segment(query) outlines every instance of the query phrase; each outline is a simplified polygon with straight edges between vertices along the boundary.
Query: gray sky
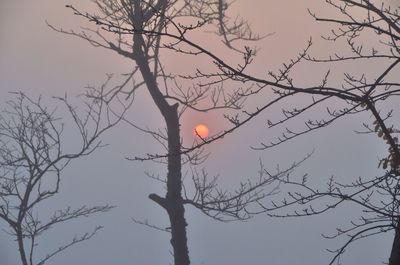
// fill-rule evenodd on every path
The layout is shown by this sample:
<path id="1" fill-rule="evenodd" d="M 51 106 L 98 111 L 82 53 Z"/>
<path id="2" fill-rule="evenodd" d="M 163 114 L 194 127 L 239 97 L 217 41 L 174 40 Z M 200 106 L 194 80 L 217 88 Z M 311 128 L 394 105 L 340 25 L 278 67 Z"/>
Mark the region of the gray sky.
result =
<path id="1" fill-rule="evenodd" d="M 163 193 L 163 187 L 145 176 L 145 171 L 163 174 L 163 166 L 151 163 L 134 163 L 124 160 L 126 156 L 157 152 L 162 149 L 151 138 L 127 126 L 121 126 L 103 139 L 110 145 L 91 156 L 74 162 L 65 170 L 60 194 L 40 210 L 43 217 L 52 209 L 85 204 L 91 205 L 107 203 L 119 206 L 110 213 L 76 221 L 56 227 L 42 237 L 38 250 L 42 255 L 55 248 L 75 235 L 89 230 L 99 223 L 105 227 L 101 233 L 91 240 L 69 250 L 52 260 L 49 264 L 65 265 L 70 264 L 104 265 L 113 264 L 167 264 L 171 262 L 169 235 L 132 223 L 131 218 L 144 219 L 161 226 L 168 226 L 167 215 L 146 196 L 151 193 Z M 105 73 L 126 73 L 131 69 L 130 62 L 110 52 L 94 48 L 83 41 L 54 32 L 46 26 L 45 20 L 66 29 L 79 27 L 84 21 L 73 16 L 63 5 L 71 3 L 78 7 L 89 6 L 87 1 L 55 1 L 47 0 L 25 1 L 0 0 L 0 104 L 11 97 L 6 92 L 21 90 L 33 96 L 43 95 L 50 101 L 51 95 L 62 95 L 66 92 L 72 96 L 79 94 L 87 84 L 101 84 L 105 79 Z M 294 219 L 273 219 L 260 215 L 246 222 L 220 223 L 209 219 L 194 209 L 187 208 L 189 248 L 192 264 L 199 265 L 227 264 L 232 265 L 249 264 L 253 265 L 326 264 L 332 256 L 325 249 L 339 246 L 341 241 L 323 239 L 320 233 L 334 233 L 337 226 L 348 224 L 355 211 L 350 205 L 327 214 L 310 218 Z M 299 176 L 307 172 L 315 183 L 325 183 L 327 178 L 334 175 L 341 180 L 376 172 L 377 156 L 385 151 L 385 146 L 373 137 L 366 136 L 356 137 L 353 130 L 360 129 L 365 117 L 351 117 L 340 121 L 330 128 L 308 135 L 279 148 L 263 152 L 251 151 L 249 146 L 273 139 L 274 132 L 268 131 L 264 125 L 268 117 L 273 117 L 275 113 L 267 113 L 236 133 L 210 147 L 211 155 L 205 166 L 211 175 L 219 174 L 222 183 L 231 188 L 242 180 L 256 176 L 260 159 L 272 170 L 279 162 L 283 168 L 315 148 L 315 155 L 296 172 Z M 254 74 L 259 75 L 265 74 L 268 69 L 276 69 L 284 61 L 296 55 L 305 45 L 309 37 L 313 36 L 320 48 L 315 52 L 322 53 L 330 49 L 318 37 L 321 33 L 330 31 L 328 25 L 317 25 L 307 13 L 308 7 L 323 14 L 329 14 L 330 10 L 322 9 L 321 1 L 311 0 L 307 1 L 247 0 L 236 4 L 242 15 L 251 21 L 256 32 L 276 34 L 259 42 L 261 50 L 254 66 Z M 357 264 L 374 265 L 387 260 L 391 245 L 392 234 L 374 236 L 349 248 L 342 260 L 344 264 Z M 141 125 L 148 125 L 153 128 L 163 127 L 161 120 L 146 93 L 140 93 L 131 116 Z M 0 237 L 0 263 L 6 265 L 18 265 L 16 243 L 4 232 Z M 184 137 L 190 138 L 193 125 L 198 122 L 209 123 L 211 132 L 222 130 L 218 126 L 220 118 L 203 115 L 184 117 L 182 127 Z M 299 72 L 305 83 L 314 80 L 319 69 L 309 68 Z M 5 223 L 0 222 L 0 228 L 6 228 Z"/>

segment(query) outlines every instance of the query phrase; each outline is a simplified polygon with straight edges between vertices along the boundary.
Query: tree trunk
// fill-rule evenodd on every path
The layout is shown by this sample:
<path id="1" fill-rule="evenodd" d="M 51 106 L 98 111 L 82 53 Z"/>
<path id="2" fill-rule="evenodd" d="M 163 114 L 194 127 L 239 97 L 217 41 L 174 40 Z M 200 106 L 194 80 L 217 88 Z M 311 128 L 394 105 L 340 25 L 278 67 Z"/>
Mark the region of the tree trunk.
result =
<path id="1" fill-rule="evenodd" d="M 161 113 L 166 123 L 168 143 L 168 154 L 167 193 L 165 199 L 152 193 L 149 197 L 161 206 L 167 211 L 170 220 L 171 230 L 171 244 L 174 252 L 174 265 L 190 265 L 189 253 L 188 251 L 186 229 L 187 224 L 184 215 L 184 206 L 181 193 L 182 189 L 181 158 L 180 127 L 178 113 L 178 104 L 170 105 L 165 98 L 158 87 L 156 73 L 151 72 L 148 59 L 144 53 L 142 48 L 144 42 L 143 37 L 139 34 L 134 34 L 134 43 L 132 57 L 136 62 L 138 66 L 151 96 Z M 141 24 L 137 23 L 136 28 L 141 28 Z M 138 10 L 139 5 L 138 3 L 135 10 Z M 140 14 L 135 15 L 140 16 Z"/>
<path id="2" fill-rule="evenodd" d="M 166 119 L 168 134 L 168 163 L 167 186 L 167 193 L 165 199 L 155 194 L 150 194 L 149 198 L 156 202 L 166 210 L 170 219 L 171 233 L 171 244 L 173 248 L 174 258 L 174 265 L 189 265 L 190 263 L 187 241 L 186 228 L 187 224 L 184 215 L 185 210 L 183 200 L 181 193 L 182 189 L 181 168 L 179 121 L 177 110 L 177 105 L 170 106 L 171 110 L 170 115 Z"/>
<path id="3" fill-rule="evenodd" d="M 167 127 L 168 149 L 168 155 L 167 192 L 166 197 L 162 198 L 152 193 L 149 197 L 163 207 L 167 212 L 170 220 L 171 230 L 171 243 L 174 253 L 174 265 L 189 265 L 190 263 L 187 241 L 186 228 L 187 224 L 184 215 L 184 206 L 183 199 L 181 194 L 182 188 L 181 161 L 180 127 L 178 113 L 178 104 L 172 105 L 174 106 L 167 105 L 166 112 L 162 111 Z"/>
<path id="4" fill-rule="evenodd" d="M 25 251 L 23 240 L 22 232 L 18 231 L 17 232 L 17 239 L 19 251 L 22 264 L 23 265 L 28 265 L 28 263 Z"/>
<path id="5" fill-rule="evenodd" d="M 189 265 L 190 263 L 188 252 L 186 230 L 187 224 L 184 215 L 184 207 L 181 193 L 182 187 L 181 170 L 180 137 L 179 120 L 177 110 L 177 105 L 174 105 L 170 114 L 170 115 L 166 121 L 168 132 L 168 164 L 167 187 L 166 202 L 167 200 L 167 211 L 169 216 L 171 227 L 171 242 L 174 252 L 175 265 Z"/>
<path id="6" fill-rule="evenodd" d="M 395 234 L 392 246 L 392 248 L 390 256 L 388 265 L 400 265 L 400 223 L 398 219 L 397 225 L 395 230 Z"/>
<path id="7" fill-rule="evenodd" d="M 167 212 L 169 216 L 171 228 L 171 242 L 174 252 L 174 265 L 189 265 L 190 263 L 188 251 L 186 229 L 187 224 L 184 215 L 184 208 L 183 199 L 181 194 L 182 188 L 181 161 L 180 127 L 178 113 L 178 103 L 170 107 L 163 97 L 161 101 L 159 97 L 155 102 L 165 102 L 166 104 L 157 105 L 164 117 L 167 127 L 168 153 L 167 193 L 165 198 L 161 198 L 153 194 L 153 195 L 149 197 L 162 206 Z M 159 92 L 158 87 L 156 92 Z"/>

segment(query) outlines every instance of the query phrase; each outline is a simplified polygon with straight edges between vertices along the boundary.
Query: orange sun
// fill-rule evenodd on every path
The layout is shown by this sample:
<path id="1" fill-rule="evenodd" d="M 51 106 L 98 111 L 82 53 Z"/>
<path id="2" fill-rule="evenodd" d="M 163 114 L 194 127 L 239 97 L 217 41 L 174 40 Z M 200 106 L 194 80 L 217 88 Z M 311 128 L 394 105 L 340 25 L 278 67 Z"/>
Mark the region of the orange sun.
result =
<path id="1" fill-rule="evenodd" d="M 193 131 L 194 135 L 199 137 L 200 136 L 202 138 L 206 138 L 208 136 L 209 132 L 209 130 L 207 126 L 203 124 L 199 124 L 197 125 L 196 125 Z"/>

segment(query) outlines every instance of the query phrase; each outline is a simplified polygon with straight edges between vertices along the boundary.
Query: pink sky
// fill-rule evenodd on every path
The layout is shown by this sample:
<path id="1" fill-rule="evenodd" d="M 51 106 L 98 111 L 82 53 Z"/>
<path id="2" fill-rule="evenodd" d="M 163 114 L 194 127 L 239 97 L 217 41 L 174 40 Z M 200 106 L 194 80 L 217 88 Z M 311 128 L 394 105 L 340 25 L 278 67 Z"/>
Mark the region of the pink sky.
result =
<path id="1" fill-rule="evenodd" d="M 39 252 L 43 253 L 62 237 L 71 235 L 70 229 L 84 231 L 94 224 L 104 224 L 106 228 L 102 234 L 78 248 L 72 249 L 49 264 L 65 265 L 70 264 L 169 264 L 169 237 L 131 223 L 131 217 L 150 220 L 163 226 L 166 222 L 166 215 L 146 197 L 151 192 L 163 192 L 163 187 L 145 177 L 144 171 L 164 172 L 162 166 L 149 163 L 132 164 L 124 160 L 125 156 L 136 155 L 160 151 L 160 147 L 153 141 L 128 127 L 121 127 L 115 134 L 107 136 L 105 140 L 112 145 L 92 158 L 73 164 L 68 172 L 59 198 L 50 208 L 65 204 L 109 202 L 120 206 L 111 214 L 81 223 L 77 222 L 45 238 Z M 84 9 L 90 5 L 88 0 L 58 1 L 46 0 L 24 1 L 0 0 L 0 102 L 3 103 L 8 91 L 23 90 L 35 96 L 42 94 L 46 96 L 68 94 L 77 95 L 88 84 L 101 84 L 105 78 L 105 73 L 125 73 L 131 70 L 131 62 L 108 51 L 94 48 L 83 41 L 54 32 L 46 26 L 45 21 L 65 29 L 78 28 L 84 21 L 75 17 L 63 6 L 68 3 Z M 192 210 L 188 209 L 190 251 L 193 264 L 262 265 L 266 264 L 277 265 L 297 264 L 300 259 L 306 264 L 325 264 L 330 255 L 326 252 L 325 248 L 337 246 L 337 242 L 325 240 L 320 237 L 321 232 L 333 232 L 338 222 L 347 222 L 342 217 L 353 213 L 351 208 L 344 208 L 334 215 L 321 216 L 314 219 L 280 220 L 260 216 L 248 222 L 223 224 L 212 221 Z M 358 128 L 362 121 L 355 119 L 342 120 L 337 126 L 320 133 L 309 135 L 290 145 L 268 152 L 251 152 L 249 146 L 258 144 L 261 139 L 270 139 L 272 133 L 265 128 L 266 118 L 276 113 L 266 113 L 247 127 L 210 147 L 211 157 L 205 165 L 212 175 L 220 174 L 222 182 L 230 188 L 238 184 L 241 180 L 256 176 L 260 157 L 273 170 L 278 162 L 287 165 L 316 147 L 314 160 L 301 169 L 299 174 L 308 172 L 322 184 L 330 174 L 338 174 L 345 179 L 350 172 L 352 176 L 376 170 L 376 154 L 385 150 L 379 142 L 354 136 L 352 129 Z M 235 10 L 251 22 L 255 30 L 261 33 L 276 33 L 257 44 L 261 49 L 252 69 L 255 75 L 262 76 L 270 69 L 275 69 L 302 49 L 311 35 L 321 46 L 314 51 L 322 54 L 333 48 L 318 39 L 319 35 L 329 31 L 330 27 L 316 24 L 307 12 L 307 7 L 322 14 L 329 15 L 333 11 L 322 7 L 321 1 L 313 0 L 302 1 L 292 0 L 244 0 L 237 2 Z M 385 235 L 355 246 L 346 257 L 346 264 L 377 264 L 388 256 L 391 235 Z M 144 91 L 132 114 L 141 126 L 161 127 L 160 117 Z M 182 119 L 183 136 L 191 140 L 193 126 L 197 123 L 208 123 L 211 133 L 221 130 L 222 118 L 205 114 L 193 114 Z M 5 235 L 0 235 L 0 257 L 8 255 L 8 265 L 17 265 L 11 253 L 15 246 Z M 314 81 L 317 74 L 323 74 L 322 70 L 315 68 L 300 69 L 299 74 L 305 83 Z M 341 146 L 353 146 L 345 153 Z M 187 64 L 183 63 L 175 69 L 187 68 Z M 209 48 L 218 51 L 218 43 Z M 363 158 L 353 160 L 357 154 Z M 250 107 L 258 101 L 249 102 Z M 6 225 L 0 222 L 0 229 Z M 369 67 L 364 69 L 373 72 Z"/>

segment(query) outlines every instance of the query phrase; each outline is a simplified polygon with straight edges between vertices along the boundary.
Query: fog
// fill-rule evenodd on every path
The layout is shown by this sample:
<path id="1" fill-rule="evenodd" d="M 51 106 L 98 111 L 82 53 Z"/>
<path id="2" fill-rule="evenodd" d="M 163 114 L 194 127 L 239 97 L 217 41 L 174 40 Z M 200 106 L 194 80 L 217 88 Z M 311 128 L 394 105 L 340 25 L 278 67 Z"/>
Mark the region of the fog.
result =
<path id="1" fill-rule="evenodd" d="M 148 162 L 141 163 L 129 161 L 124 158 L 163 151 L 162 147 L 149 136 L 125 124 L 122 124 L 102 137 L 107 146 L 98 150 L 92 155 L 72 162 L 63 173 L 60 193 L 40 209 L 40 216 L 49 216 L 53 210 L 69 206 L 109 204 L 118 206 L 110 212 L 62 224 L 45 233 L 40 239 L 36 255 L 43 256 L 75 236 L 91 230 L 98 224 L 105 228 L 92 239 L 69 249 L 51 260 L 48 264 L 66 265 L 71 264 L 170 264 L 172 260 L 169 235 L 135 223 L 131 219 L 146 220 L 164 228 L 169 225 L 167 213 L 147 197 L 151 193 L 164 194 L 163 185 L 147 177 L 145 171 L 165 175 L 165 165 Z M 116 79 L 131 70 L 131 62 L 109 51 L 92 47 L 85 41 L 55 32 L 47 26 L 46 22 L 65 29 L 77 29 L 86 22 L 75 16 L 64 5 L 71 4 L 82 9 L 93 7 L 87 0 L 59 1 L 44 0 L 26 1 L 0 0 L 0 106 L 12 98 L 8 91 L 22 91 L 33 97 L 41 95 L 49 106 L 56 106 L 52 96 L 62 96 L 66 93 L 72 98 L 82 93 L 86 85 L 101 85 L 106 78 L 106 73 L 113 73 Z M 323 185 L 332 174 L 340 180 L 347 180 L 358 176 L 378 174 L 377 158 L 386 151 L 386 146 L 373 136 L 356 135 L 354 130 L 360 130 L 363 122 L 370 118 L 365 115 L 347 117 L 330 126 L 273 149 L 265 151 L 254 151 L 249 147 L 273 140 L 280 132 L 266 129 L 266 119 L 276 116 L 281 107 L 276 107 L 276 113 L 265 113 L 234 133 L 208 147 L 209 157 L 203 166 L 212 175 L 219 175 L 221 184 L 231 190 L 243 180 L 257 176 L 260 159 L 268 169 L 274 170 L 278 164 L 283 168 L 310 152 L 315 152 L 294 174 L 300 176 L 307 172 L 315 185 Z M 195 209 L 187 207 L 189 251 L 192 264 L 260 265 L 315 264 L 328 264 L 333 255 L 325 249 L 339 247 L 343 240 L 325 240 L 320 234 L 333 234 L 337 227 L 350 224 L 351 217 L 358 216 L 360 209 L 350 204 L 320 216 L 301 218 L 274 219 L 261 214 L 245 222 L 220 223 L 207 217 Z M 275 33 L 256 44 L 260 49 L 252 67 L 254 75 L 263 76 L 269 69 L 276 69 L 303 49 L 311 35 L 316 42 L 314 53 L 324 54 L 333 48 L 318 37 L 330 30 L 329 24 L 317 24 L 308 13 L 307 7 L 323 15 L 332 12 L 320 1 L 292 1 L 248 0 L 235 3 L 233 13 L 238 12 L 252 23 L 254 30 L 262 34 Z M 393 234 L 386 233 L 358 242 L 350 247 L 341 260 L 345 264 L 375 265 L 388 260 Z M 165 129 L 162 120 L 146 91 L 140 91 L 136 96 L 137 100 L 129 114 L 140 126 Z M 211 114 L 189 114 L 182 119 L 182 134 L 187 142 L 193 141 L 192 127 L 197 123 L 207 123 L 212 134 L 222 130 L 225 124 L 222 117 Z M 0 265 L 20 265 L 16 242 L 5 232 L 9 229 L 5 222 L 0 222 Z M 318 82 L 324 69 L 311 67 L 299 70 L 298 75 L 304 83 Z M 184 62 L 173 64 L 173 57 L 165 59 L 178 71 L 187 67 Z M 73 134 L 66 130 L 65 145 L 74 145 Z M 374 69 L 366 65 L 364 71 L 374 73 Z M 259 101 L 246 102 L 250 109 Z M 59 108 L 58 115 L 64 116 L 63 108 Z M 215 44 L 209 48 L 219 51 Z M 71 118 L 65 117 L 67 124 Z M 337 77 L 342 78 L 340 70 Z"/>

